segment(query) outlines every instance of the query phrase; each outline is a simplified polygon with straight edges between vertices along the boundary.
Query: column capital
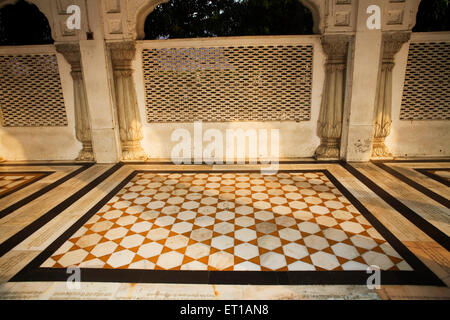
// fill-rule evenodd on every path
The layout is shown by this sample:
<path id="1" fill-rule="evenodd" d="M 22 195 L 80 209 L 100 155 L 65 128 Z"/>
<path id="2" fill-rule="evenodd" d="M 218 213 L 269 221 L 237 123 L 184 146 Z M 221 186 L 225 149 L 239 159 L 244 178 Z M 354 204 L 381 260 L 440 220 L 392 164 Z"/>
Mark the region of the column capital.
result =
<path id="1" fill-rule="evenodd" d="M 111 42 L 107 43 L 107 46 L 110 51 L 111 57 L 113 63 L 113 67 L 127 66 L 131 67 L 131 62 L 134 58 L 136 53 L 136 48 L 135 41 L 123 41 L 121 42 Z"/>
<path id="2" fill-rule="evenodd" d="M 59 43 L 55 44 L 56 51 L 61 54 L 63 55 L 67 62 L 71 65 L 72 69 L 72 71 L 81 71 L 81 56 L 80 47 L 78 42 L 69 42 L 65 43 Z"/>
<path id="3" fill-rule="evenodd" d="M 345 63 L 347 56 L 348 45 L 351 39 L 351 35 L 337 34 L 328 34 L 322 36 L 321 39 L 322 47 L 328 58 L 327 63 Z"/>
<path id="4" fill-rule="evenodd" d="M 383 58 L 386 59 L 393 59 L 394 55 L 399 51 L 404 43 L 409 41 L 411 36 L 411 32 L 383 32 L 382 36 L 383 46 Z"/>

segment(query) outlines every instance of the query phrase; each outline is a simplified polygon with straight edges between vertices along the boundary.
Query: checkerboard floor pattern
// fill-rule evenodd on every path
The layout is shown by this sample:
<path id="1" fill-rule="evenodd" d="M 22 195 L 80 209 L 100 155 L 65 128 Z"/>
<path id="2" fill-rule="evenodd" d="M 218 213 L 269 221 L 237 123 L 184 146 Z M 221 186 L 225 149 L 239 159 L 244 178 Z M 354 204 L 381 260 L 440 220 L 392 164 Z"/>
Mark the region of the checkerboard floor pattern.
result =
<path id="1" fill-rule="evenodd" d="M 412 269 L 328 179 L 323 172 L 283 172 L 276 175 L 263 175 L 256 173 L 139 173 L 50 257 L 40 267 L 63 268 L 70 266 L 89 268 L 184 270 L 247 270 L 260 271 L 345 270 L 366 270 L 368 265 L 377 265 L 383 270 L 410 270 Z"/>
<path id="2" fill-rule="evenodd" d="M 27 174 L 19 173 L 0 173 L 0 196 L 24 185 L 32 182 L 36 179 L 42 176 L 42 174 L 36 173 L 25 173 Z"/>

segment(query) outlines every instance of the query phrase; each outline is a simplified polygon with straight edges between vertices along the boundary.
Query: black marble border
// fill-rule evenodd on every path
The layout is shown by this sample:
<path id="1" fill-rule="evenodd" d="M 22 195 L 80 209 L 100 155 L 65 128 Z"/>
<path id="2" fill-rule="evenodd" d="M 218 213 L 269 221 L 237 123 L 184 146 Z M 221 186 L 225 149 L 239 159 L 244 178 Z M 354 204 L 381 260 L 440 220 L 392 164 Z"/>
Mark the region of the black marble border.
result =
<path id="1" fill-rule="evenodd" d="M 85 186 L 38 218 L 30 224 L 0 244 L 0 257 L 1 257 L 11 250 L 17 245 L 54 218 L 66 209 L 85 195 L 119 169 L 123 166 L 119 162 L 90 182 Z"/>
<path id="2" fill-rule="evenodd" d="M 72 164 L 67 166 L 80 166 L 79 168 L 70 172 L 61 178 L 57 180 L 31 194 L 20 200 L 1 210 L 0 215 L 0 219 L 6 216 L 32 201 L 33 201 L 39 197 L 55 188 L 86 170 L 95 164 L 93 163 L 87 163 L 85 164 Z M 7 165 L 3 164 L 2 166 L 13 166 L 13 164 Z M 47 172 L 50 174 L 54 173 L 56 171 Z M 39 166 L 43 166 L 43 164 L 39 164 Z M 50 166 L 49 164 L 44 166 Z M 43 172 L 41 171 L 35 171 L 38 172 Z"/>
<path id="3" fill-rule="evenodd" d="M 0 171 L 0 175 L 5 174 L 16 174 L 20 175 L 35 174 L 41 174 L 41 176 L 36 177 L 26 182 L 22 185 L 16 188 L 14 188 L 0 195 L 0 199 L 1 199 L 10 195 L 20 190 L 25 188 L 42 179 L 46 177 L 55 172 L 56 171 Z M 0 219 L 2 216 L 2 212 L 4 211 L 0 212 Z"/>
<path id="4" fill-rule="evenodd" d="M 444 157 L 442 158 L 433 158 L 413 159 L 415 158 L 407 159 L 402 159 L 382 160 L 377 160 L 375 159 L 370 161 L 374 162 L 393 163 L 433 163 L 444 162 L 448 162 L 450 161 L 448 157 Z"/>
<path id="5" fill-rule="evenodd" d="M 75 166 L 92 165 L 96 163 L 95 161 L 78 161 L 56 162 L 50 162 L 46 161 L 40 162 L 41 161 L 23 162 L 13 162 L 5 161 L 7 162 L 2 162 L 0 163 L 0 167 L 6 167 L 27 166 Z"/>
<path id="6" fill-rule="evenodd" d="M 121 269 L 81 268 L 81 280 L 87 282 L 114 282 L 137 283 L 180 283 L 203 284 L 240 284 L 273 285 L 330 284 L 342 284 L 365 285 L 370 274 L 365 271 L 194 271 Z M 446 286 L 443 282 L 433 273 L 404 245 L 363 206 L 328 170 L 318 169 L 310 169 L 306 170 L 278 170 L 278 172 L 323 172 L 336 187 L 359 211 L 413 269 L 413 271 L 381 271 L 381 284 L 426 285 Z M 121 182 L 109 193 L 35 258 L 10 280 L 11 282 L 34 281 L 67 281 L 68 275 L 65 268 L 41 268 L 40 266 L 79 229 L 94 215 L 138 173 L 143 172 L 155 173 L 155 171 L 143 170 L 136 170 Z M 189 173 L 208 172 L 221 173 L 228 172 L 232 173 L 241 172 L 260 172 L 260 170 L 220 170 L 170 171 L 164 170 L 156 173 Z"/>
<path id="7" fill-rule="evenodd" d="M 388 166 L 381 162 L 374 162 L 375 165 L 392 175 L 401 181 L 405 183 L 439 203 L 448 208 L 450 208 L 450 200 L 449 200 L 409 178 L 392 167 Z M 414 169 L 422 174 L 422 172 L 418 170 L 428 170 L 426 169 Z M 450 170 L 450 169 L 439 169 L 442 170 Z M 432 176 L 434 174 L 428 173 Z M 431 170 L 437 170 L 435 169 L 428 169 Z M 447 184 L 450 186 L 450 183 Z M 433 179 L 437 180 L 436 178 Z M 446 181 L 445 179 L 442 180 Z"/>
<path id="8" fill-rule="evenodd" d="M 434 180 L 443 184 L 448 187 L 450 187 L 450 181 L 447 180 L 441 177 L 430 172 L 428 171 L 450 171 L 450 168 L 415 168 L 415 170 L 424 175 Z"/>
<path id="9" fill-rule="evenodd" d="M 340 162 L 339 160 L 317 160 L 309 158 L 305 158 L 304 160 L 279 160 L 277 163 L 281 165 L 284 164 L 336 164 Z M 235 163 L 231 164 L 227 164 L 224 160 L 222 164 L 212 163 L 214 164 L 204 164 L 206 163 L 199 164 L 195 164 L 193 159 L 191 159 L 191 164 L 182 163 L 178 165 L 182 166 L 190 166 L 194 165 L 205 166 L 215 166 L 219 165 L 222 166 L 245 165 L 271 165 L 269 163 L 258 161 L 254 163 L 249 163 L 247 159 L 244 164 L 237 164 Z M 121 161 L 125 165 L 177 165 L 172 161 Z"/>
<path id="10" fill-rule="evenodd" d="M 363 183 L 376 194 L 388 204 L 413 224 L 446 249 L 450 251 L 450 241 L 448 236 L 414 211 L 386 191 L 354 167 L 347 163 L 342 163 L 342 165 L 354 176 Z"/>

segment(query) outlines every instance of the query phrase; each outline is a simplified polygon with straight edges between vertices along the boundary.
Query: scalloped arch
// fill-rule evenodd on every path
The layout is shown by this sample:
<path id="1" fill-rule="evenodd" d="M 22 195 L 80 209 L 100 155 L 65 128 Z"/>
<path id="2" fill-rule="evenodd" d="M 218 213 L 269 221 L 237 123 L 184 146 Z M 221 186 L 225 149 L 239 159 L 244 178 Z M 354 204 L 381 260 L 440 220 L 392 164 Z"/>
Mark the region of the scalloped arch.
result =
<path id="1" fill-rule="evenodd" d="M 36 5 L 39 10 L 46 18 L 48 22 L 50 29 L 53 40 L 54 39 L 58 38 L 57 37 L 54 26 L 55 26 L 55 24 L 52 13 L 50 2 L 45 0 L 26 0 L 26 2 Z M 6 5 L 10 4 L 14 4 L 18 1 L 16 0 L 0 0 L 0 8 L 1 8 Z"/>
<path id="2" fill-rule="evenodd" d="M 135 39 L 140 40 L 145 39 L 145 33 L 144 29 L 145 21 L 147 17 L 154 9 L 159 4 L 167 2 L 171 0 L 146 0 L 136 9 L 135 24 Z M 307 8 L 311 11 L 313 18 L 314 25 L 313 30 L 314 33 L 320 33 L 320 12 L 318 2 L 317 0 L 298 0 Z"/>

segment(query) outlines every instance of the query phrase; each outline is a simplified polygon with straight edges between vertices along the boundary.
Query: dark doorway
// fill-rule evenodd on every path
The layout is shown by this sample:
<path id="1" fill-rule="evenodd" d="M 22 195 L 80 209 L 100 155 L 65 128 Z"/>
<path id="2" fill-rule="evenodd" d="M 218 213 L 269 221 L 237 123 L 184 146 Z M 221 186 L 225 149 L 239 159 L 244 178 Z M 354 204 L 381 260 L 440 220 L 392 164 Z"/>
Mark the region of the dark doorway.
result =
<path id="1" fill-rule="evenodd" d="M 0 9 L 0 45 L 25 45 L 46 44 L 50 44 L 54 42 L 51 35 L 51 29 L 47 19 L 44 14 L 40 11 L 36 5 L 28 3 L 24 0 L 20 0 L 13 4 L 7 5 Z"/>

